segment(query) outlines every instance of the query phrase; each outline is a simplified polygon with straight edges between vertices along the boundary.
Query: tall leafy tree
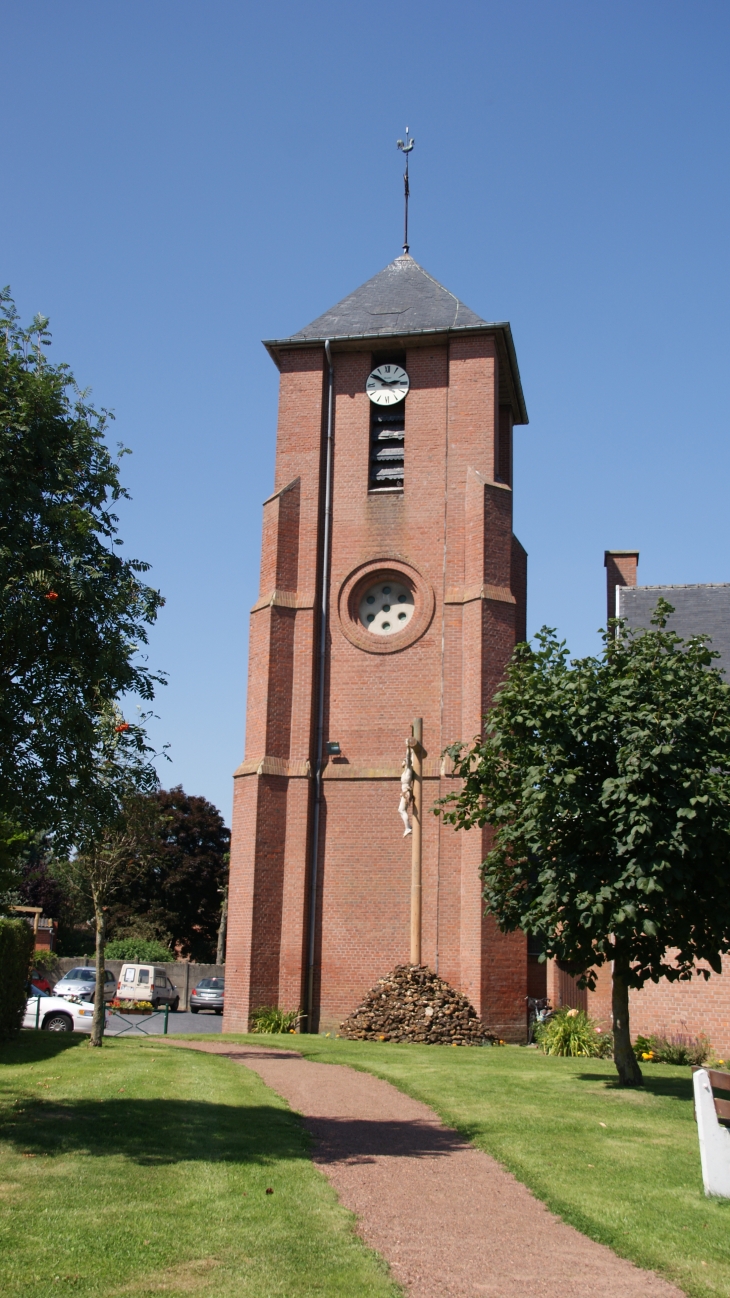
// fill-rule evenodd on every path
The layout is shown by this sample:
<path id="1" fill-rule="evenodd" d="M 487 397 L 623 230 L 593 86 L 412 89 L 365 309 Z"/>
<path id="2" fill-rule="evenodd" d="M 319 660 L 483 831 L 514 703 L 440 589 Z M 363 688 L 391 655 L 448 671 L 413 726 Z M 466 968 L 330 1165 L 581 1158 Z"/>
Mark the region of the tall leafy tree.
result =
<path id="1" fill-rule="evenodd" d="M 96 941 L 96 984 L 90 1044 L 96 1048 L 103 1044 L 105 1013 L 104 984 L 107 929 L 110 907 L 120 889 L 144 869 L 144 846 L 149 839 L 154 810 L 149 798 L 143 796 L 137 791 L 144 782 L 144 772 L 132 771 L 126 796 L 122 796 L 118 816 L 114 819 L 107 817 L 102 825 L 96 827 L 83 843 L 81 850 L 55 866 L 56 874 L 64 889 L 82 905 L 90 906 L 93 917 Z M 150 779 L 157 778 L 150 767 Z"/>
<path id="2" fill-rule="evenodd" d="M 184 955 L 205 962 L 215 960 L 227 876 L 230 833 L 216 807 L 202 797 L 187 794 L 180 785 L 169 790 L 158 790 L 148 796 L 156 814 L 149 822 L 150 833 L 144 848 L 145 868 L 120 891 L 111 916 L 115 932 L 146 932 L 151 928 L 168 939 Z"/>
<path id="3" fill-rule="evenodd" d="M 47 319 L 38 315 L 28 330 L 21 327 L 8 289 L 0 293 L 0 812 L 24 826 L 53 831 L 57 848 L 88 832 L 87 811 L 91 807 L 99 825 L 118 813 L 114 780 L 100 781 L 100 747 L 104 713 L 126 692 L 151 700 L 160 677 L 151 672 L 140 652 L 162 601 L 160 594 L 140 580 L 148 565 L 121 555 L 114 504 L 127 494 L 120 482 L 118 461 L 110 453 L 105 440 L 110 414 L 92 407 L 65 364 L 50 364 L 44 353 L 50 342 Z M 145 745 L 138 731 L 131 743 Z"/>
<path id="4" fill-rule="evenodd" d="M 41 906 L 45 915 L 57 920 L 66 906 L 66 899 L 62 888 L 52 869 L 53 856 L 51 844 L 47 835 L 38 833 L 31 836 L 25 846 L 20 867 L 20 878 L 18 890 L 21 902 L 26 905 Z"/>
<path id="5" fill-rule="evenodd" d="M 0 914 L 5 913 L 10 906 L 26 900 L 23 894 L 23 860 L 33 840 L 33 834 L 22 830 L 19 825 L 0 814 Z M 38 904 L 33 901 L 27 904 Z"/>
<path id="6" fill-rule="evenodd" d="M 482 866 L 485 903 L 505 931 L 520 929 L 543 938 L 545 955 L 568 962 L 589 988 L 595 986 L 597 968 L 612 961 L 614 1055 L 621 1085 L 639 1085 L 643 1079 L 630 1042 L 629 990 L 660 979 L 684 980 L 721 971 L 721 959 L 730 946 L 730 687 L 712 662 L 718 657 L 701 636 L 685 641 L 665 628 L 671 606 L 660 600 L 651 630 L 633 635 L 623 624 L 606 632 L 602 656 L 572 661 L 552 631 L 543 628 L 535 647 L 519 646 L 486 722 L 484 737 L 449 749 L 463 785 L 436 810 L 459 829 L 492 826 L 492 846 Z"/>

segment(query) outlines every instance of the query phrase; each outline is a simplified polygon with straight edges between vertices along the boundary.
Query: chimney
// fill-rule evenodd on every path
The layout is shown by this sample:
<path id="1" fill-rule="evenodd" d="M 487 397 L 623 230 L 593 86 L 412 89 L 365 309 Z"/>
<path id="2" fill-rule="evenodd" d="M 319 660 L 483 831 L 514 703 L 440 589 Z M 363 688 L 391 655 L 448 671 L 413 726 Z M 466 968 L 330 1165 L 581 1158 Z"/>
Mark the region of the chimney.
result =
<path id="1" fill-rule="evenodd" d="M 637 583 L 637 570 L 639 558 L 639 551 L 616 550 L 605 552 L 604 561 L 607 572 L 607 619 L 615 618 L 618 614 L 617 605 L 616 588 L 620 586 L 625 587 L 635 587 Z"/>

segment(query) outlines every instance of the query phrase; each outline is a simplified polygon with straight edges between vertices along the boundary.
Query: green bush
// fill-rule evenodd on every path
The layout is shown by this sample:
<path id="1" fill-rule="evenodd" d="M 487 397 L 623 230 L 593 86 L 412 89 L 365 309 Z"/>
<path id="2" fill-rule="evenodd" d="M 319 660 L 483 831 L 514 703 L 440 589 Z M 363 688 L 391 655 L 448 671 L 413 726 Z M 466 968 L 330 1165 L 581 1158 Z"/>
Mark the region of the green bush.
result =
<path id="1" fill-rule="evenodd" d="M 276 1007 L 266 1006 L 252 1010 L 250 1016 L 250 1032 L 276 1034 L 293 1032 L 301 1015 L 298 1011 L 285 1011 Z"/>
<path id="2" fill-rule="evenodd" d="M 128 937 L 121 939 L 109 941 L 105 948 L 105 956 L 110 959 L 124 960 L 139 963 L 160 963 L 172 961 L 174 957 L 168 948 L 158 941 L 141 938 Z"/>
<path id="3" fill-rule="evenodd" d="M 710 1039 L 701 1034 L 697 1038 L 681 1034 L 669 1036 L 658 1034 L 647 1037 L 637 1036 L 634 1045 L 634 1050 L 640 1062 L 673 1064 L 678 1065 L 701 1065 L 713 1054 Z"/>
<path id="4" fill-rule="evenodd" d="M 41 948 L 37 948 L 33 951 L 31 968 L 34 968 L 45 973 L 55 972 L 58 965 L 58 956 L 56 952 Z"/>
<path id="5" fill-rule="evenodd" d="M 594 1020 L 590 1019 L 585 1012 L 565 1007 L 557 1011 L 548 1022 L 539 1026 L 535 1033 L 535 1041 L 546 1055 L 580 1057 L 611 1057 L 613 1045 L 611 1036 L 598 1030 Z"/>
<path id="6" fill-rule="evenodd" d="M 31 928 L 24 920 L 0 918 L 0 985 L 2 989 L 0 1000 L 0 1041 L 10 1040 L 18 1034 L 21 1028 L 27 1000 L 27 986 L 30 965 L 34 950 L 34 936 Z"/>

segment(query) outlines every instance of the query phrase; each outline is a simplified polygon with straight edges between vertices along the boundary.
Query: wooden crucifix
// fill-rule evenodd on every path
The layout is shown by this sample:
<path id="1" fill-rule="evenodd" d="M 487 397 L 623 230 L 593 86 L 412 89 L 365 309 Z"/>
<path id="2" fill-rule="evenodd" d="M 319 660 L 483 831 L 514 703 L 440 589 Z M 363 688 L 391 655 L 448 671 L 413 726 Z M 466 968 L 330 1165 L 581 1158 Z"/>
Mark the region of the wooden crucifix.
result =
<path id="1" fill-rule="evenodd" d="M 423 718 L 416 718 L 412 725 L 412 733 L 408 742 L 413 768 L 413 798 L 411 806 L 412 836 L 411 880 L 410 964 L 421 965 L 422 867 L 422 782 L 424 749 L 422 744 L 423 736 Z"/>

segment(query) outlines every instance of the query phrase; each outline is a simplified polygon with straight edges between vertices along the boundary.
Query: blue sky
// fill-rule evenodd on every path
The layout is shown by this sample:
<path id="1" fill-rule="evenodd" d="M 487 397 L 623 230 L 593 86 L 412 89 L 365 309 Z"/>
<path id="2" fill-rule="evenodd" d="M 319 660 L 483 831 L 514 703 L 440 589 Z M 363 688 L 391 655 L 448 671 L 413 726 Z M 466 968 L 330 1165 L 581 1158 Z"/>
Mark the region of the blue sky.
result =
<path id="1" fill-rule="evenodd" d="M 151 663 L 168 671 L 170 684 L 158 697 L 154 740 L 172 744 L 162 780 L 208 796 L 230 817 L 231 773 L 243 751 L 248 613 L 257 593 L 261 509 L 273 475 L 277 374 L 259 340 L 295 331 L 387 264 L 400 251 L 402 160 L 394 144 L 408 123 L 417 141 L 412 160 L 411 252 L 421 264 L 486 319 L 512 322 L 531 423 L 515 435 L 515 529 L 529 553 L 529 628 L 556 625 L 576 654 L 593 651 L 605 613 L 603 549 L 638 547 L 642 584 L 730 581 L 728 311 L 730 9 L 723 3 L 492 3 L 253 3 L 125 0 L 5 2 L 0 8 L 4 79 L 0 280 L 11 285 L 24 319 L 41 310 L 52 318 L 53 359 L 69 361 L 80 384 L 117 415 L 111 434 L 134 450 L 123 469 L 134 500 L 120 511 L 127 552 L 146 559 L 167 601 L 151 640 Z"/>

